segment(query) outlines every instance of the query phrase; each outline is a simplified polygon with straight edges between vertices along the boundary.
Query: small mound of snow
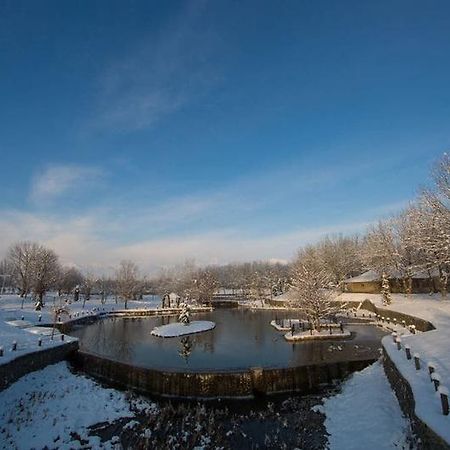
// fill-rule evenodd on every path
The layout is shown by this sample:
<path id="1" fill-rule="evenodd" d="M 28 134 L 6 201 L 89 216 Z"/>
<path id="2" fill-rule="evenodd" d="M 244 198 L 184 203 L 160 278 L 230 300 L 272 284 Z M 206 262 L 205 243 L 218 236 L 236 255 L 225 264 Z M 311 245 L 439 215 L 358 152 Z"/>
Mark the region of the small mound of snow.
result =
<path id="1" fill-rule="evenodd" d="M 216 326 L 215 322 L 209 321 L 194 321 L 187 324 L 178 323 L 174 323 L 154 328 L 151 332 L 152 335 L 165 338 L 172 337 L 176 337 L 191 334 L 207 331 L 212 329 Z"/>

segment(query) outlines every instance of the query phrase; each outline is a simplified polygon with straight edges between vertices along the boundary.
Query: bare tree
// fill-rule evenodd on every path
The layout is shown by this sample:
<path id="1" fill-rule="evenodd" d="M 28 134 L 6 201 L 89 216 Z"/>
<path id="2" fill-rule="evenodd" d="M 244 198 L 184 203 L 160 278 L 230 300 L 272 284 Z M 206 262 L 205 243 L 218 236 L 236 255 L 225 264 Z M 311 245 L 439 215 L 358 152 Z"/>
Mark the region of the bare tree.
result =
<path id="1" fill-rule="evenodd" d="M 124 300 L 125 304 L 125 309 L 127 309 L 128 301 L 135 298 L 136 293 L 139 288 L 139 270 L 137 266 L 133 261 L 127 260 L 122 260 L 116 272 L 117 288 L 119 296 Z"/>
<path id="2" fill-rule="evenodd" d="M 96 282 L 96 279 L 94 275 L 91 271 L 87 271 L 84 275 L 83 278 L 83 282 L 81 285 L 81 292 L 83 296 L 83 304 L 82 306 L 84 309 L 86 301 L 89 301 L 92 294 L 93 289 Z"/>
<path id="3" fill-rule="evenodd" d="M 84 280 L 81 272 L 77 268 L 73 267 L 63 267 L 61 271 L 60 277 L 58 280 L 58 289 L 64 294 L 68 295 L 74 290 L 76 286 L 82 285 Z"/>
<path id="4" fill-rule="evenodd" d="M 10 247 L 7 254 L 7 261 L 11 266 L 13 270 L 13 275 L 18 287 L 20 291 L 20 296 L 25 299 L 31 290 L 33 279 L 33 266 L 39 247 L 37 243 L 26 241 L 22 242 L 17 242 Z"/>
<path id="5" fill-rule="evenodd" d="M 32 272 L 33 273 L 32 280 L 32 290 L 38 300 L 36 305 L 36 309 L 40 309 L 43 305 L 43 298 L 45 294 L 50 288 L 55 286 L 59 275 L 61 271 L 58 259 L 58 257 L 54 251 L 43 246 L 39 245 L 36 251 L 32 266 L 33 267 Z"/>

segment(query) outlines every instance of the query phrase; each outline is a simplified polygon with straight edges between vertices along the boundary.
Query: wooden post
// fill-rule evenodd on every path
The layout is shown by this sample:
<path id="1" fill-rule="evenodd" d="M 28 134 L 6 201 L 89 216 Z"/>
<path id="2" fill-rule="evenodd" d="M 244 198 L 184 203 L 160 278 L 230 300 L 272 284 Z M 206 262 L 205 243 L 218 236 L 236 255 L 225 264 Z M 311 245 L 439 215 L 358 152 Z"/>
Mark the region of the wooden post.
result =
<path id="1" fill-rule="evenodd" d="M 41 322 L 42 320 L 42 316 L 40 313 L 38 317 L 38 322 Z"/>
<path id="2" fill-rule="evenodd" d="M 41 347 L 42 345 L 42 338 L 39 338 L 38 341 L 38 346 Z"/>
<path id="3" fill-rule="evenodd" d="M 435 391 L 439 391 L 438 390 L 440 384 L 441 378 L 439 374 L 436 371 L 432 373 L 431 378 L 434 384 Z"/>
<path id="4" fill-rule="evenodd" d="M 411 360 L 411 352 L 410 347 L 406 345 L 405 348 L 406 356 L 408 360 Z"/>
<path id="5" fill-rule="evenodd" d="M 413 356 L 416 370 L 420 370 L 421 366 L 420 365 L 420 357 L 418 353 L 415 353 Z"/>
<path id="6" fill-rule="evenodd" d="M 17 341 L 13 341 L 12 344 L 12 351 L 16 351 L 17 349 Z"/>
<path id="7" fill-rule="evenodd" d="M 449 415 L 449 402 L 448 397 L 449 393 L 447 388 L 441 385 L 438 390 L 440 395 L 441 401 L 442 411 L 443 415 Z"/>
<path id="8" fill-rule="evenodd" d="M 0 347 L 0 357 L 3 357 L 4 353 L 3 347 Z"/>
<path id="9" fill-rule="evenodd" d="M 397 345 L 397 350 L 401 350 L 401 338 L 399 337 L 398 336 L 395 340 L 395 341 Z"/>
<path id="10" fill-rule="evenodd" d="M 427 362 L 429 363 L 427 364 L 430 377 L 431 382 L 432 380 L 431 375 L 432 377 L 432 375 L 435 371 L 435 367 L 434 363 L 431 362 Z"/>
<path id="11" fill-rule="evenodd" d="M 397 332 L 393 332 L 391 333 L 393 340 L 394 344 L 396 341 L 397 336 Z"/>

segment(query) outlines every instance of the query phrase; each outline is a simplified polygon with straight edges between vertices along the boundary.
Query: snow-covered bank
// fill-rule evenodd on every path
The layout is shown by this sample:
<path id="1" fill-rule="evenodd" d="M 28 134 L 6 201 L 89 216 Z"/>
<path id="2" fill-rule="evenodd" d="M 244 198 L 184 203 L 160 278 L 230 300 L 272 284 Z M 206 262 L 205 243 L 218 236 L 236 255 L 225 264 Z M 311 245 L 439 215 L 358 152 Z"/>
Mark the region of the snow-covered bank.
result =
<path id="1" fill-rule="evenodd" d="M 179 323 L 175 323 L 164 325 L 159 327 L 155 327 L 151 332 L 152 335 L 165 338 L 175 337 L 198 333 L 211 330 L 216 326 L 215 322 L 209 321 L 193 321 L 187 324 Z"/>
<path id="2" fill-rule="evenodd" d="M 432 323 L 437 329 L 417 334 L 404 333 L 401 337 L 401 350 L 397 350 L 397 346 L 389 336 L 383 338 L 382 343 L 385 350 L 400 373 L 410 386 L 415 400 L 415 415 L 440 437 L 450 444 L 450 417 L 442 414 L 440 399 L 435 392 L 428 373 L 427 363 L 432 362 L 444 386 L 450 387 L 450 352 L 448 347 L 450 340 L 450 300 L 443 300 L 439 294 L 435 295 L 416 294 L 409 297 L 399 294 L 392 295 L 392 304 L 387 307 L 382 305 L 381 295 L 376 294 L 342 294 L 339 299 L 345 301 L 362 301 L 367 299 L 378 307 L 406 314 L 426 320 Z M 411 355 L 419 355 L 421 369 L 416 371 L 414 361 L 406 359 L 405 346 L 410 348 Z"/>
<path id="3" fill-rule="evenodd" d="M 385 374 L 381 363 L 377 362 L 360 372 L 354 373 L 349 380 L 343 384 L 341 393 L 329 398 L 324 399 L 324 405 L 322 410 L 326 415 L 325 425 L 329 436 L 330 450 L 381 450 L 408 449 L 407 438 L 410 433 L 409 422 L 402 416 L 402 412 Z"/>
<path id="4" fill-rule="evenodd" d="M 65 361 L 25 376 L 8 388 L 0 393 L 0 445 L 3 450 L 24 450 L 46 448 L 70 449 L 77 448 L 114 448 L 111 442 L 101 443 L 99 437 L 89 435 L 88 427 L 101 422 L 110 422 L 125 417 L 134 417 L 136 411 L 142 410 L 153 411 L 156 406 L 152 403 L 139 398 L 132 401 L 128 399 L 125 393 L 111 389 L 105 389 L 87 377 L 70 373 Z"/>

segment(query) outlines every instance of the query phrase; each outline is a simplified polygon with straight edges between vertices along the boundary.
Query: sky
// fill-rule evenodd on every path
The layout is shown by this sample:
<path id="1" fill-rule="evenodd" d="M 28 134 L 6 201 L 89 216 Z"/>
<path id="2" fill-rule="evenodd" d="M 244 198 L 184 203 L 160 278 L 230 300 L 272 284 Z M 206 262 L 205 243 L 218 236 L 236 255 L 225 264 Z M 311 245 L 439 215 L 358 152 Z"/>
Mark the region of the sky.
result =
<path id="1" fill-rule="evenodd" d="M 372 223 L 407 206 L 429 180 L 430 167 L 450 146 L 450 3 L 446 1 L 244 1 L 144 1 L 82 0 L 73 2 L 0 0 L 0 258 L 11 243 L 20 240 L 36 240 L 55 249 L 64 264 L 96 270 L 112 270 L 121 259 L 134 259 L 148 273 L 193 258 L 200 265 L 259 259 L 285 262 L 293 257 L 299 247 L 329 234 L 362 232 Z"/>

